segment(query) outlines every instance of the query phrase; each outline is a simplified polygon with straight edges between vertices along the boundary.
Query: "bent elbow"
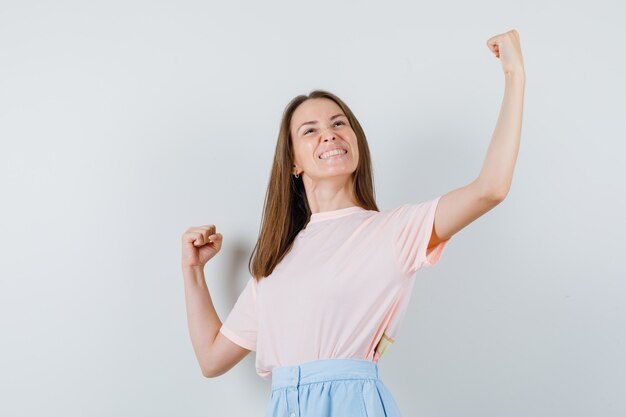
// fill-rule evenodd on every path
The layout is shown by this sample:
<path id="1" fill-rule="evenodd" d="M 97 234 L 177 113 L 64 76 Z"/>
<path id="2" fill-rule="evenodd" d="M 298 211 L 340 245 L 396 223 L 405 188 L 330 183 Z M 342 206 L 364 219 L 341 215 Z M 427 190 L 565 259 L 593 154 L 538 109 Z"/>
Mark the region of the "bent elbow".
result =
<path id="1" fill-rule="evenodd" d="M 212 370 L 204 368 L 201 368 L 202 374 L 205 378 L 213 378 L 217 376 L 219 375 L 217 374 Z"/>
<path id="2" fill-rule="evenodd" d="M 504 189 L 506 190 L 501 190 L 497 192 L 494 193 L 492 198 L 498 203 L 502 202 L 506 197 L 509 191 L 508 189 Z"/>
<path id="3" fill-rule="evenodd" d="M 500 187 L 501 188 L 495 188 L 491 187 L 493 188 L 489 188 L 482 194 L 488 199 L 493 202 L 498 203 L 502 202 L 506 197 L 509 191 L 509 189 Z"/>
<path id="4" fill-rule="evenodd" d="M 202 372 L 202 375 L 207 378 L 215 378 L 222 375 L 227 372 L 228 369 L 223 369 L 215 368 L 217 369 L 208 368 L 204 368 Z"/>

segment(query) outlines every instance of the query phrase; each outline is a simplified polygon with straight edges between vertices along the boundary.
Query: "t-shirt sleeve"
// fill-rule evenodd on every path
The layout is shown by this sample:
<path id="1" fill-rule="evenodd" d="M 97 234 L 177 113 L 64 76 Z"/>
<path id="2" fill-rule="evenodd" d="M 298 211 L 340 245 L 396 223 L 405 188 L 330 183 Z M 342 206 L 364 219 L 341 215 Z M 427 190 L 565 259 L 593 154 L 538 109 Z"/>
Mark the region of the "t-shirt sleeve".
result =
<path id="1" fill-rule="evenodd" d="M 405 204 L 392 211 L 393 227 L 393 243 L 395 255 L 402 271 L 405 275 L 410 276 L 423 266 L 434 266 L 439 260 L 450 239 L 441 242 L 427 254 L 427 249 L 433 229 L 436 209 L 441 196 L 428 201 L 414 204 Z"/>
<path id="2" fill-rule="evenodd" d="M 257 331 L 256 297 L 257 293 L 257 282 L 255 278 L 251 277 L 240 294 L 234 306 L 223 323 L 219 331 L 230 340 L 239 345 L 249 350 L 256 351 Z"/>

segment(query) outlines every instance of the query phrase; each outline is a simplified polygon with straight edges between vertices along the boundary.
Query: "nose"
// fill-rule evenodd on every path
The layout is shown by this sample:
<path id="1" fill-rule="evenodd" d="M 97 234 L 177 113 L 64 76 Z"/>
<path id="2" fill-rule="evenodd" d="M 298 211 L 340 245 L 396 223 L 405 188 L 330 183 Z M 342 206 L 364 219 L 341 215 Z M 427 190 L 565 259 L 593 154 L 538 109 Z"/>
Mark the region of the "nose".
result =
<path id="1" fill-rule="evenodd" d="M 335 134 L 332 130 L 328 129 L 326 129 L 323 134 L 323 136 L 322 136 L 324 141 L 330 140 L 334 140 L 335 138 Z"/>

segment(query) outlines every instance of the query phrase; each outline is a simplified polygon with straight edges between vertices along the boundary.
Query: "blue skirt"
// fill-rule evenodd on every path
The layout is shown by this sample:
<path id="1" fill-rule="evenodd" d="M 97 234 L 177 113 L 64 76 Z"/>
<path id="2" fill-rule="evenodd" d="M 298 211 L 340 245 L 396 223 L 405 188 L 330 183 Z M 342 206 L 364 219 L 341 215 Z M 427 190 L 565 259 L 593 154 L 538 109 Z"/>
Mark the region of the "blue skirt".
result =
<path id="1" fill-rule="evenodd" d="M 367 360 L 348 358 L 315 360 L 292 366 L 275 367 L 272 371 L 271 395 L 266 411 L 266 417 L 402 417 L 398 407 L 390 392 L 378 376 L 378 364 Z"/>

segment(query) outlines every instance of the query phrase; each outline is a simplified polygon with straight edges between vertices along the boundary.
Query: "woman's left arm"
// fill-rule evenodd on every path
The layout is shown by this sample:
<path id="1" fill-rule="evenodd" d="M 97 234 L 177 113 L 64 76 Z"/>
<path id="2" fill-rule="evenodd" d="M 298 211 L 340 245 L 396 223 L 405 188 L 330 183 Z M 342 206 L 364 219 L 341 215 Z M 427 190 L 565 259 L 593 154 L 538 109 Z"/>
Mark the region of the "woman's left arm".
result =
<path id="1" fill-rule="evenodd" d="M 518 32 L 513 30 L 490 38 L 487 42 L 487 46 L 501 61 L 505 78 L 505 91 L 497 123 L 479 177 L 468 185 L 454 190 L 442 196 L 436 210 L 432 234 L 428 247 L 430 248 L 447 239 L 500 203 L 507 195 L 511 185 L 520 142 L 525 82 L 525 73 Z"/>
<path id="2" fill-rule="evenodd" d="M 505 91 L 497 123 L 487 153 L 483 166 L 478 178 L 498 199 L 504 199 L 510 188 L 520 143 L 523 109 L 525 82 L 525 73 L 518 32 L 514 30 L 505 33 L 491 38 L 487 41 L 487 45 L 501 61 L 505 78 Z"/>

